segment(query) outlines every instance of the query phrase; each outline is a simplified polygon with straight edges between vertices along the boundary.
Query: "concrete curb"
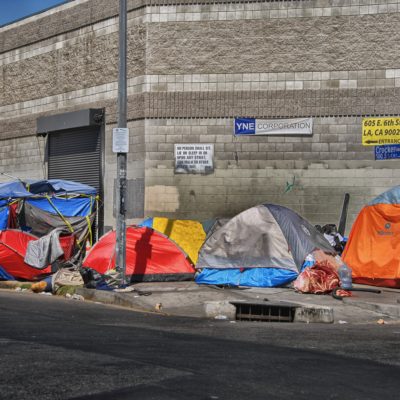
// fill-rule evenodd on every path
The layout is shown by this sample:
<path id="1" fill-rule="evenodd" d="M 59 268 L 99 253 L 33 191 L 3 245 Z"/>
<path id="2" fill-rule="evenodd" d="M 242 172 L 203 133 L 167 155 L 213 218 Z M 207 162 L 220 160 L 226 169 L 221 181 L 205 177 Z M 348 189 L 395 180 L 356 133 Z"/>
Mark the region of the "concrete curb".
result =
<path id="1" fill-rule="evenodd" d="M 364 309 L 386 315 L 393 318 L 400 318 L 400 305 L 371 302 L 355 300 L 350 297 L 346 297 L 342 299 L 344 303 Z"/>
<path id="2" fill-rule="evenodd" d="M 149 306 L 141 301 L 139 295 L 137 298 L 132 296 L 126 296 L 126 293 L 121 293 L 110 291 L 103 291 L 99 290 L 82 288 L 81 287 L 76 289 L 76 294 L 81 295 L 86 300 L 125 307 L 133 309 L 137 311 L 146 312 L 155 312 L 154 308 L 149 310 Z"/>
<path id="3" fill-rule="evenodd" d="M 303 305 L 296 308 L 294 322 L 313 323 L 334 323 L 334 312 L 333 308 L 329 307 L 317 307 L 313 305 Z"/>

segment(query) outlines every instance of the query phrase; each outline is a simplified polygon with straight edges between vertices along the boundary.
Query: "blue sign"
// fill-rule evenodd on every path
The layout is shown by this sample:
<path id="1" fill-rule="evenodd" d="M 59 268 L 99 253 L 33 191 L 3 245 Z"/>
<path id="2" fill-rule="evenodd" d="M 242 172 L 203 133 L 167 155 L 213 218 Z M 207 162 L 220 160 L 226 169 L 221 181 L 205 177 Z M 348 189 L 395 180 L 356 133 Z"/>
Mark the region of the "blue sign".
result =
<path id="1" fill-rule="evenodd" d="M 375 160 L 400 159 L 400 145 L 385 145 L 383 146 L 375 146 Z"/>
<path id="2" fill-rule="evenodd" d="M 255 134 L 256 132 L 256 122 L 255 118 L 235 118 L 235 135 L 246 134 Z"/>

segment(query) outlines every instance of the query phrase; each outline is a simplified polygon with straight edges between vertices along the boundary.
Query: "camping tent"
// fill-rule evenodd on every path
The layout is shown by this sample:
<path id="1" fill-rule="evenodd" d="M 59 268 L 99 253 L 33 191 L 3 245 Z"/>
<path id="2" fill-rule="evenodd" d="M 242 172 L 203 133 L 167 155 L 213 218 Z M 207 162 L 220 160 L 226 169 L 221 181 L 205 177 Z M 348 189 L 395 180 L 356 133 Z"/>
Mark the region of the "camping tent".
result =
<path id="1" fill-rule="evenodd" d="M 15 279 L 36 280 L 51 272 L 51 268 L 47 267 L 40 270 L 32 267 L 25 263 L 24 259 L 29 242 L 37 240 L 39 238 L 24 232 L 16 230 L 7 230 L 5 231 L 0 231 L 0 276 L 6 279 Z"/>
<path id="2" fill-rule="evenodd" d="M 155 217 L 144 220 L 140 225 L 150 227 L 157 231 L 162 233 L 178 244 L 181 249 L 187 254 L 193 264 L 197 262 L 199 251 L 206 238 L 206 234 L 201 223 L 194 220 L 188 220 L 170 219 L 162 217 Z"/>
<path id="3" fill-rule="evenodd" d="M 201 271 L 196 277 L 196 282 L 203 284 L 215 284 L 269 287 L 282 285 L 296 279 L 307 255 L 318 249 L 330 254 L 336 253 L 324 237 L 308 222 L 292 210 L 278 205 L 265 204 L 253 207 L 241 213 L 212 233 L 205 242 L 200 252 L 196 268 Z"/>
<path id="4" fill-rule="evenodd" d="M 191 280 L 194 276 L 194 268 L 188 260 L 185 253 L 172 241 L 162 234 L 148 227 L 136 227 L 132 226 L 127 228 L 126 235 L 126 274 L 129 278 L 131 282 L 146 281 L 174 281 Z M 93 247 L 83 262 L 83 266 L 94 270 L 102 274 L 115 268 L 115 253 L 116 235 L 115 231 L 110 231 L 101 238 Z"/>
<path id="5" fill-rule="evenodd" d="M 400 288 L 400 186 L 396 186 L 380 195 L 363 208 L 357 217 L 352 227 L 349 238 L 342 256 L 344 262 L 352 269 L 353 281 L 357 283 L 379 286 L 392 287 Z"/>

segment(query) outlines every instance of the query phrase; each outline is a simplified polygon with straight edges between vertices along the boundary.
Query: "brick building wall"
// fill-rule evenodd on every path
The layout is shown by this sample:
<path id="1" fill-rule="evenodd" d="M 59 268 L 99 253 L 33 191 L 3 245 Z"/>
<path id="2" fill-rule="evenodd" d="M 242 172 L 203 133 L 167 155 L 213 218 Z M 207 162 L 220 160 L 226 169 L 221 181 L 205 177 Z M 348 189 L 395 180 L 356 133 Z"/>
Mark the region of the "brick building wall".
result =
<path id="1" fill-rule="evenodd" d="M 375 161 L 372 147 L 361 146 L 361 122 L 363 116 L 400 115 L 400 85 L 399 44 L 400 0 L 355 0 L 229 1 L 180 1 L 178 6 L 171 0 L 128 0 L 128 125 L 131 129 L 128 178 L 145 178 L 145 215 L 164 215 L 172 217 L 203 218 L 232 215 L 260 202 L 274 202 L 294 208 L 315 223 L 337 222 L 344 193 L 350 192 L 350 224 L 364 203 L 399 182 L 400 165 L 397 160 Z M 118 0 L 76 0 L 0 29 L 0 171 L 23 177 L 43 177 L 46 171 L 45 143 L 36 138 L 36 119 L 41 116 L 88 108 L 105 108 L 105 146 L 104 169 L 106 225 L 112 225 L 113 182 L 116 175 L 116 157 L 111 151 L 111 133 L 116 124 L 118 29 Z M 234 116 L 265 118 L 314 117 L 313 137 L 234 137 L 233 131 Z M 174 143 L 214 143 L 214 173 L 206 176 L 174 174 Z"/>

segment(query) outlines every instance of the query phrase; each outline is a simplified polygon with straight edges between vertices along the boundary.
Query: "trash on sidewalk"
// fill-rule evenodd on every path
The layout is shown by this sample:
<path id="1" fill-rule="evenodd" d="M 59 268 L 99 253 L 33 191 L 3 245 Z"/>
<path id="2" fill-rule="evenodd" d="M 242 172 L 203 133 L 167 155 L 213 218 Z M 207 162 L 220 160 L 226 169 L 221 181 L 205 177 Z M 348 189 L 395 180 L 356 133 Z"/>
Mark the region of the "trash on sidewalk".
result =
<path id="1" fill-rule="evenodd" d="M 32 284 L 31 288 L 32 292 L 36 293 L 40 293 L 45 291 L 47 286 L 47 283 L 44 281 L 39 281 L 41 282 L 36 282 Z"/>
<path id="2" fill-rule="evenodd" d="M 337 227 L 335 224 L 327 224 L 323 226 L 317 225 L 315 225 L 315 226 L 319 232 L 323 234 L 324 236 L 339 255 L 341 255 L 343 252 L 346 245 L 346 241 L 344 237 L 338 232 Z"/>
<path id="3" fill-rule="evenodd" d="M 52 287 L 54 292 L 57 292 L 58 289 L 63 286 L 83 286 L 84 282 L 82 277 L 79 271 L 73 268 L 62 268 L 55 273 L 52 277 Z"/>
<path id="4" fill-rule="evenodd" d="M 383 319 L 379 319 L 377 322 L 377 324 L 384 325 L 382 324 L 386 324 L 386 321 Z"/>
<path id="5" fill-rule="evenodd" d="M 70 293 L 66 293 L 65 297 L 69 299 L 83 301 L 85 300 L 83 296 L 77 294 L 73 294 L 71 295 Z"/>
<path id="6" fill-rule="evenodd" d="M 226 320 L 229 318 L 225 315 L 216 315 L 214 318 L 214 319 L 219 320 Z"/>
<path id="7" fill-rule="evenodd" d="M 162 309 L 162 303 L 157 303 L 155 306 L 155 310 L 157 311 L 161 311 Z"/>

